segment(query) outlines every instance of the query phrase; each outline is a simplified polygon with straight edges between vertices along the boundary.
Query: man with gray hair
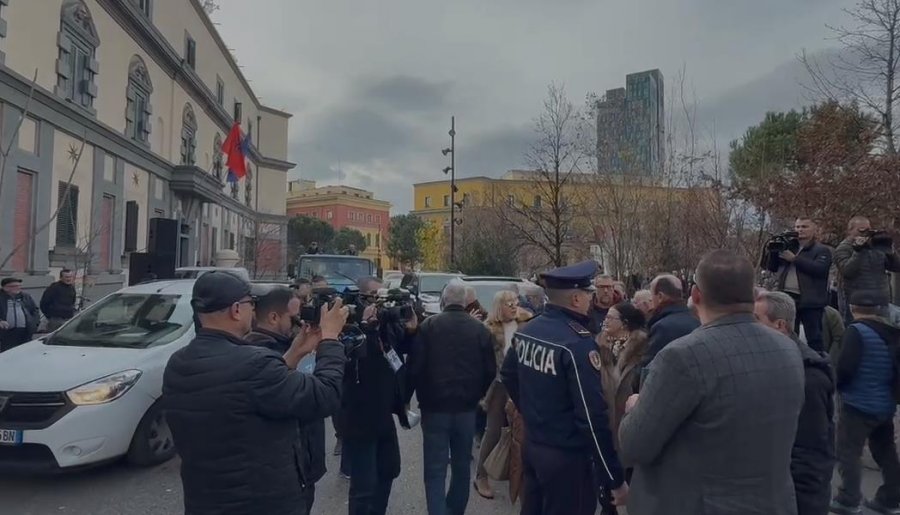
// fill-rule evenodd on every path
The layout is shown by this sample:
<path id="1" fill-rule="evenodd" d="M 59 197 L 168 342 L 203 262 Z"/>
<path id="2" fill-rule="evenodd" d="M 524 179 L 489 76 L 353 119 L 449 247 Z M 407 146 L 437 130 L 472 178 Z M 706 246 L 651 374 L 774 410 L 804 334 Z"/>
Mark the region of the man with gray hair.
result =
<path id="1" fill-rule="evenodd" d="M 497 366 L 493 346 L 493 338 L 487 327 L 466 312 L 467 287 L 456 280 L 444 287 L 442 295 L 443 312 L 426 319 L 419 328 L 415 343 L 410 351 L 407 402 L 416 392 L 422 414 L 423 449 L 426 501 L 429 515 L 463 515 L 468 504 L 471 475 L 472 448 L 475 430 L 476 408 L 496 376 Z M 448 463 L 451 471 L 450 488 L 446 489 L 446 480 Z"/>
<path id="2" fill-rule="evenodd" d="M 822 515 L 828 510 L 831 493 L 831 478 L 835 460 L 834 451 L 834 411 L 833 398 L 835 390 L 834 375 L 826 354 L 815 351 L 801 341 L 794 331 L 796 316 L 796 307 L 792 298 L 784 292 L 763 292 L 756 296 L 754 313 L 758 322 L 791 338 L 800 349 L 805 372 L 805 400 L 798 419 L 797 433 L 791 455 L 791 470 L 799 515 Z"/>

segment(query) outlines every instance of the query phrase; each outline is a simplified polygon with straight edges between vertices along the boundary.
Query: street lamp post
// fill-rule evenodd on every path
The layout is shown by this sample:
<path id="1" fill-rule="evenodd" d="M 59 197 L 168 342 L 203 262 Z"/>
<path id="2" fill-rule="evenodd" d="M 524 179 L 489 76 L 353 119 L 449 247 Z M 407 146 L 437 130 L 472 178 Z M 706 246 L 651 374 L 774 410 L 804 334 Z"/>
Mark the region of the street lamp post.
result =
<path id="1" fill-rule="evenodd" d="M 455 215 L 456 205 L 455 196 L 457 189 L 455 182 L 455 116 L 451 116 L 451 128 L 449 132 L 451 146 L 442 150 L 444 156 L 450 155 L 450 166 L 443 169 L 444 174 L 450 173 L 451 183 L 450 208 L 451 206 L 450 219 L 450 265 L 451 269 L 455 270 L 455 231 L 456 219 Z"/>

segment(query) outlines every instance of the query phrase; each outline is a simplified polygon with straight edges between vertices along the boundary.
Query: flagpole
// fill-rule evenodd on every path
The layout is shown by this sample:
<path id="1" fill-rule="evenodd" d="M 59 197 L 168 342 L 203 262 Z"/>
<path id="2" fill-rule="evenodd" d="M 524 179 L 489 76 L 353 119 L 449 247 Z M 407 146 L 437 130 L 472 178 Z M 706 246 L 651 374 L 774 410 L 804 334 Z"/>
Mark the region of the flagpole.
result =
<path id="1" fill-rule="evenodd" d="M 255 208 L 258 217 L 259 211 L 258 203 L 259 197 L 259 166 L 257 162 L 255 178 L 256 184 L 255 188 L 256 196 L 255 202 L 256 204 Z M 259 156 L 262 157 L 261 145 L 260 134 L 261 117 L 259 114 L 257 117 L 257 141 L 256 145 Z"/>

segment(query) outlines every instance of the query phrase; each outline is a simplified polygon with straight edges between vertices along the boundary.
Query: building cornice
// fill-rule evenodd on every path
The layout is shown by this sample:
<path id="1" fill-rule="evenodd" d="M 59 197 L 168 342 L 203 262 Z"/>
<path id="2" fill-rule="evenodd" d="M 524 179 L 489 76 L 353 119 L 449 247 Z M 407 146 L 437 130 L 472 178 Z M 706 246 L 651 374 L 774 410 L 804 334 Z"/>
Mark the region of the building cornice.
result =
<path id="1" fill-rule="evenodd" d="M 372 208 L 382 210 L 390 210 L 392 206 L 390 202 L 381 200 L 361 198 L 330 194 L 326 195 L 303 197 L 288 197 L 286 198 L 288 208 L 297 207 L 315 207 L 327 205 L 347 205 L 355 207 L 359 207 Z"/>
<path id="2" fill-rule="evenodd" d="M 214 94 L 191 67 L 187 66 L 184 60 L 157 28 L 130 2 L 119 0 L 96 0 L 101 6 L 163 70 L 169 76 L 178 82 L 189 95 L 223 132 L 227 134 L 234 122 L 233 117 L 217 102 Z M 257 109 L 263 108 L 221 38 L 197 0 L 190 0 L 219 47 L 226 60 L 231 66 Z M 270 168 L 288 170 L 296 166 L 292 163 L 261 156 L 254 141 L 251 146 L 251 156 L 258 165 Z M 268 107 L 267 112 L 278 113 L 278 111 Z"/>

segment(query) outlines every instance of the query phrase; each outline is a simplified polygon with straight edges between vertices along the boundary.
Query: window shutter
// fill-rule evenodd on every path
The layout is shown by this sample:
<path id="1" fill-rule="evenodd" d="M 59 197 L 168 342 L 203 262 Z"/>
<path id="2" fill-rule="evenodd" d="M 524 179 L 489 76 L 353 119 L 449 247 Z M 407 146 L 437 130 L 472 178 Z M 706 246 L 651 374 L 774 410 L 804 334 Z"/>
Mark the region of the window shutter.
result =
<path id="1" fill-rule="evenodd" d="M 132 252 L 137 250 L 137 235 L 139 211 L 139 204 L 135 201 L 127 201 L 126 206 L 125 233 L 124 240 L 124 250 L 127 252 Z"/>

